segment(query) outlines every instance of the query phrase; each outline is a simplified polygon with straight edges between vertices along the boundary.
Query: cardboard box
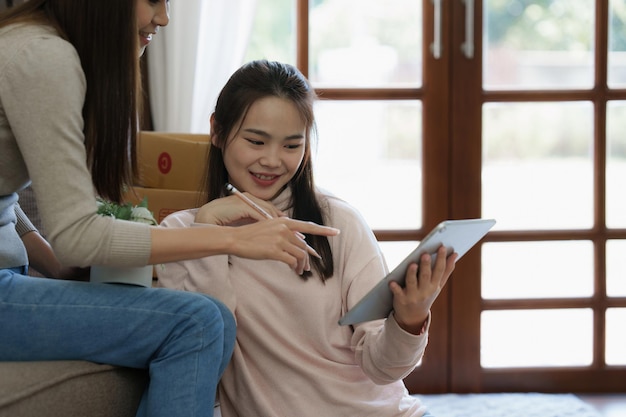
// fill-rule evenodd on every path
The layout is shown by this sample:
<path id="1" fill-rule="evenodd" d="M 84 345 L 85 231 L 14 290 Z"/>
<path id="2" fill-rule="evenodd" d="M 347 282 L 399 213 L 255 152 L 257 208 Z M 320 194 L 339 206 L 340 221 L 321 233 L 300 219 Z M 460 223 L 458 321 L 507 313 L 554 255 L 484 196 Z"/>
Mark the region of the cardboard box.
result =
<path id="1" fill-rule="evenodd" d="M 209 150 L 210 138 L 208 134 L 194 134 L 141 131 L 138 136 L 137 143 L 138 175 L 137 185 L 150 188 L 196 191 L 203 189 L 206 173 L 206 164 Z"/>
<path id="2" fill-rule="evenodd" d="M 159 224 L 167 215 L 177 211 L 202 206 L 206 201 L 206 194 L 201 192 L 193 191 L 164 189 L 150 188 L 136 186 L 126 192 L 124 196 L 124 201 L 134 204 L 140 203 L 146 196 L 148 200 L 148 208 L 153 214 Z"/>

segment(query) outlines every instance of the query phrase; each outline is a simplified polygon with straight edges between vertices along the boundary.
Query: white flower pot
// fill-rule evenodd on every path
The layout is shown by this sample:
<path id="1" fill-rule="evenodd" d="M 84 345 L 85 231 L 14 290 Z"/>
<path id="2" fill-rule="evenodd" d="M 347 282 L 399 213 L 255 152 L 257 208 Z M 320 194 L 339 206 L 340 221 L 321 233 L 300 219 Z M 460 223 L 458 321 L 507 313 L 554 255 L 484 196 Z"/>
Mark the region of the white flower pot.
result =
<path id="1" fill-rule="evenodd" d="M 101 283 L 118 283 L 146 287 L 152 287 L 153 275 L 153 266 L 151 265 L 141 267 L 119 267 L 97 266 L 92 266 L 90 272 L 90 282 Z"/>

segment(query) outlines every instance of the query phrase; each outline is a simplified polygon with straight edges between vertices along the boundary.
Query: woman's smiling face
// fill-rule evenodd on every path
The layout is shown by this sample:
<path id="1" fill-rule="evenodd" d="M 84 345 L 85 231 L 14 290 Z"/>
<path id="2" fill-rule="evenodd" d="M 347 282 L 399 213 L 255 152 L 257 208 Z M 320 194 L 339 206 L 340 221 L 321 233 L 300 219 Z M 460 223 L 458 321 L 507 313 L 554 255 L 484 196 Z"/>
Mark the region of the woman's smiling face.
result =
<path id="1" fill-rule="evenodd" d="M 230 134 L 223 152 L 224 163 L 229 175 L 229 181 L 241 191 L 246 191 L 261 199 L 270 200 L 279 194 L 293 178 L 304 158 L 306 138 L 306 125 L 296 106 L 290 100 L 269 96 L 258 100 L 251 105 L 238 129 L 234 129 Z"/>
<path id="2" fill-rule="evenodd" d="M 139 33 L 139 56 L 141 56 L 152 39 L 152 36 L 156 34 L 161 26 L 166 26 L 169 22 L 169 0 L 137 0 L 136 14 L 137 18 L 137 25 Z"/>

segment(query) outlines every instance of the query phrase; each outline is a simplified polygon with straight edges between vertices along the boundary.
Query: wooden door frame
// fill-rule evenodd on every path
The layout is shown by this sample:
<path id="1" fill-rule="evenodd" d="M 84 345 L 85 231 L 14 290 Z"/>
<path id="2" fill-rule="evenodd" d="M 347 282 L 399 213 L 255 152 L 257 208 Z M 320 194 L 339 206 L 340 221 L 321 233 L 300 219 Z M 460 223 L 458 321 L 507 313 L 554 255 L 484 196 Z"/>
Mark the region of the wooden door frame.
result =
<path id="1" fill-rule="evenodd" d="M 626 238 L 624 231 L 608 231 L 605 226 L 605 202 L 606 135 L 605 122 L 607 100 L 626 97 L 625 93 L 607 89 L 606 83 L 608 2 L 596 0 L 596 34 L 595 55 L 596 79 L 593 89 L 577 91 L 487 92 L 482 90 L 482 47 L 476 47 L 474 60 L 465 60 L 458 47 L 464 39 L 464 8 L 461 1 L 453 3 L 452 20 L 453 58 L 452 89 L 455 93 L 452 103 L 453 124 L 451 165 L 453 172 L 450 185 L 452 217 L 479 217 L 481 213 L 482 125 L 482 105 L 489 102 L 584 100 L 594 103 L 595 126 L 594 131 L 594 228 L 584 231 L 548 231 L 491 232 L 483 241 L 537 241 L 553 239 L 588 239 L 594 243 L 595 276 L 594 280 L 595 296 L 584 300 L 572 299 L 501 301 L 481 300 L 481 263 L 480 250 L 472 250 L 457 267 L 455 273 L 463 277 L 451 283 L 451 355 L 450 392 L 464 392 L 540 391 L 545 392 L 622 392 L 626 373 L 626 367 L 608 367 L 604 365 L 604 315 L 606 308 L 612 305 L 624 306 L 624 300 L 609 300 L 605 295 L 605 242 L 610 236 Z M 483 310 L 506 308 L 538 308 L 543 307 L 586 307 L 594 310 L 594 358 L 591 367 L 569 368 L 530 368 L 484 369 L 480 367 L 480 315 Z M 474 36 L 477 46 L 482 45 L 483 0 L 476 0 Z M 532 335 L 533 323 L 518 331 Z"/>

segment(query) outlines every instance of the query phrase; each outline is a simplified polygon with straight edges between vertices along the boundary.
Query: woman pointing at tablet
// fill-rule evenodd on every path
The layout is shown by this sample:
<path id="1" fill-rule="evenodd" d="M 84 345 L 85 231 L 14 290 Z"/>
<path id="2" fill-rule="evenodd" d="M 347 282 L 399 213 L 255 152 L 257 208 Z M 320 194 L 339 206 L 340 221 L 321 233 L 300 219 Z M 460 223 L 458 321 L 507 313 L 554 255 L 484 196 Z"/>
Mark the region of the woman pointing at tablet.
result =
<path id="1" fill-rule="evenodd" d="M 53 249 L 65 266 L 140 266 L 223 253 L 262 259 L 272 258 L 299 271 L 308 259 L 305 242 L 294 232 L 335 234 L 331 229 L 290 219 L 269 220 L 243 227 L 213 227 L 166 229 L 97 215 L 96 195 L 119 203 L 125 187 L 130 184 L 136 167 L 135 146 L 140 88 L 139 57 L 162 26 L 169 24 L 169 0 L 30 0 L 0 15 L 0 361 L 84 360 L 149 370 L 150 380 L 136 415 L 155 417 L 212 416 L 216 384 L 231 355 L 235 337 L 234 315 L 219 301 L 203 295 L 156 289 L 33 278 L 26 274 L 35 253 L 41 254 L 45 245 L 18 205 L 18 192 L 32 183 L 38 208 Z"/>
<path id="2" fill-rule="evenodd" d="M 431 306 L 454 269 L 455 255 L 446 258 L 443 246 L 433 266 L 429 256 L 422 257 L 419 268 L 413 263 L 407 270 L 405 288 L 393 284 L 394 311 L 388 318 L 352 326 L 338 326 L 338 319 L 387 274 L 387 268 L 373 233 L 359 213 L 345 202 L 315 187 L 311 159 L 311 137 L 314 131 L 313 105 L 315 94 L 309 83 L 295 67 L 275 62 L 253 61 L 236 71 L 220 93 L 212 119 L 212 141 L 207 176 L 209 203 L 201 208 L 175 213 L 164 220 L 163 225 L 169 227 L 195 227 L 197 223 L 238 226 L 268 217 L 287 216 L 341 229 L 341 235 L 330 237 L 307 236 L 307 242 L 319 256 L 310 255 L 310 270 L 300 274 L 272 260 L 252 261 L 233 256 L 221 255 L 167 264 L 158 270 L 160 284 L 167 287 L 207 293 L 223 301 L 234 313 L 237 323 L 237 337 L 233 356 L 220 382 L 219 395 L 223 417 L 396 416 L 424 417 L 426 410 L 418 399 L 409 395 L 402 381 L 414 368 L 421 358 L 427 343 Z M 228 183 L 262 209 L 251 212 L 242 195 L 228 195 L 225 187 Z"/>

